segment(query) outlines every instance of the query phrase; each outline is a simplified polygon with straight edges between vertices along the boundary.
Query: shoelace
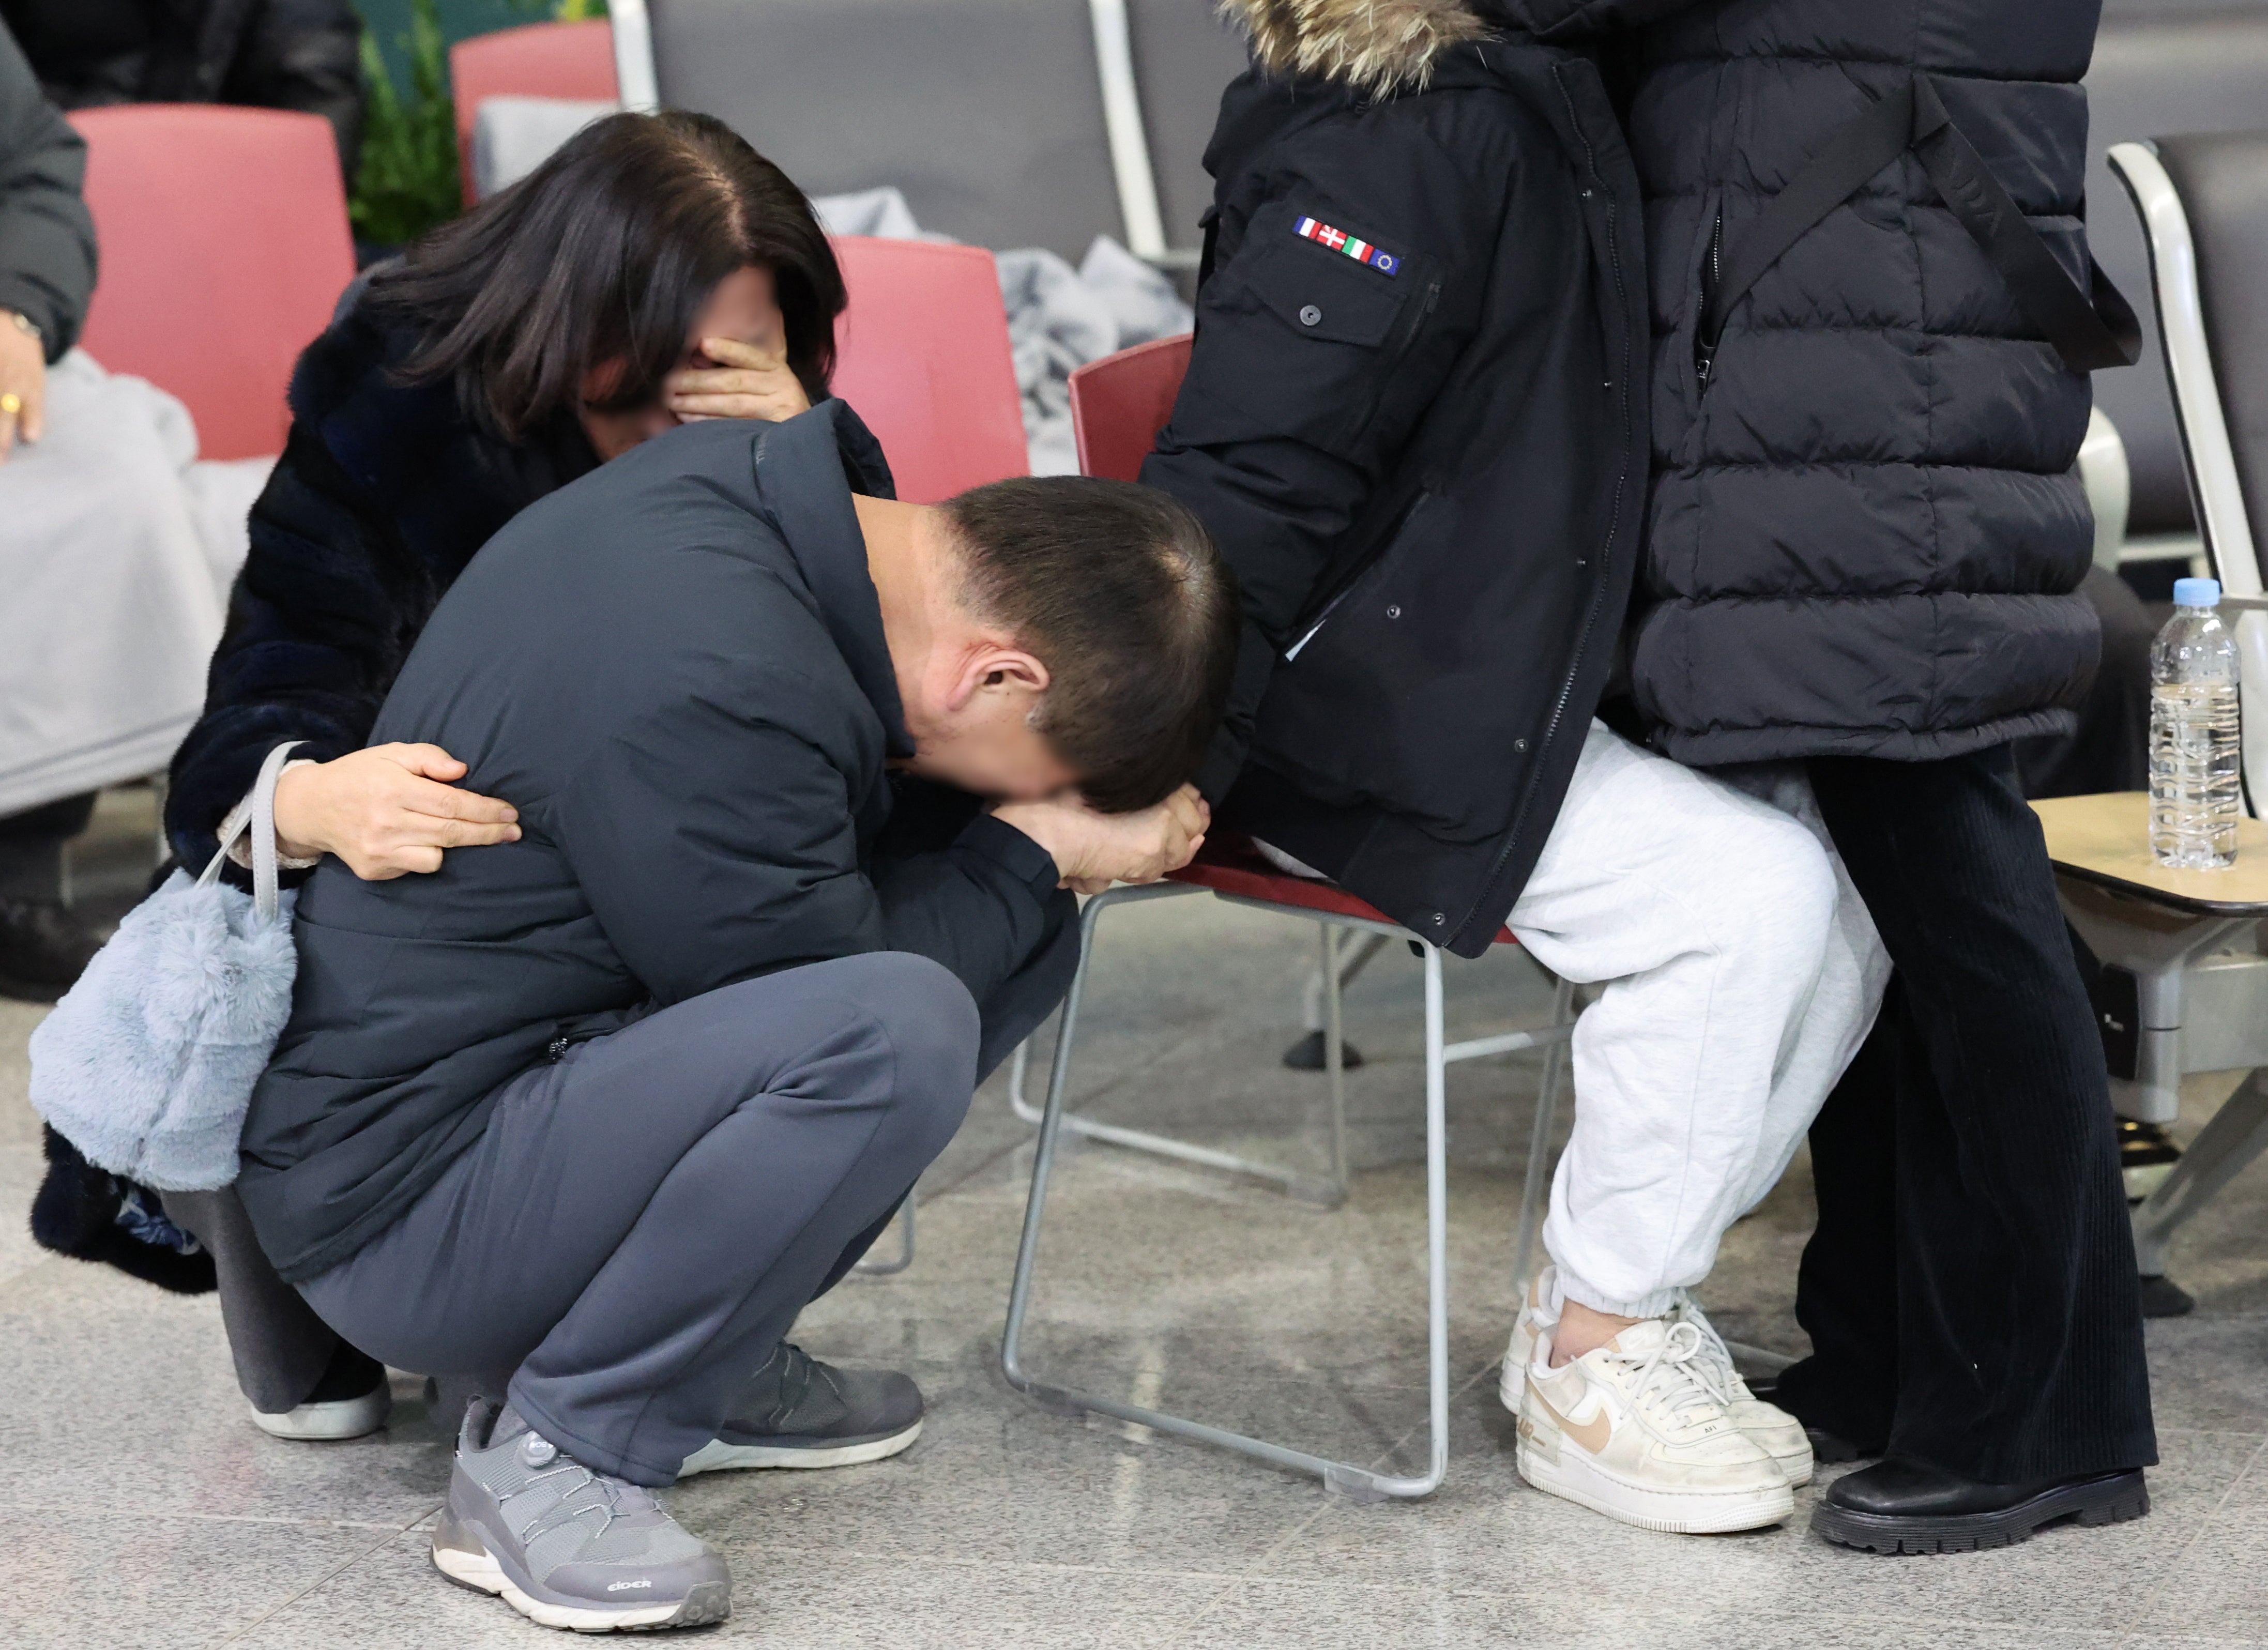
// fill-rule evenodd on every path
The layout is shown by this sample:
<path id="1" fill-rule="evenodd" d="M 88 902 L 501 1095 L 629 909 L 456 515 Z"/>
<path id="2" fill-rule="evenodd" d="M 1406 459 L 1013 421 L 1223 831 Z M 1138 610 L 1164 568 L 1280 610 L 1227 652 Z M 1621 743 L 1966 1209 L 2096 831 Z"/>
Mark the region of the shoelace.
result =
<path id="1" fill-rule="evenodd" d="M 1690 1296 L 1681 1292 L 1675 1323 L 1694 1329 L 1702 1338 L 1697 1372 L 1719 1403 L 1729 1406 L 1738 1396 L 1739 1373 L 1729 1350 L 1710 1320 Z"/>
<path id="2" fill-rule="evenodd" d="M 1678 1418 L 1698 1407 L 1721 1408 L 1724 1401 L 1716 1394 L 1705 1364 L 1705 1337 L 1697 1327 L 1686 1320 L 1671 1324 L 1661 1345 L 1643 1361 L 1631 1390 L 1630 1408 L 1643 1427 L 1658 1440 L 1672 1447 L 1677 1442 L 1653 1417 L 1655 1409 Z M 1624 1355 L 1620 1361 L 1638 1361 Z"/>
<path id="3" fill-rule="evenodd" d="M 548 1530 L 575 1521 L 595 1506 L 602 1514 L 602 1521 L 592 1534 L 593 1541 L 603 1536 L 615 1520 L 651 1510 L 659 1504 L 648 1491 L 625 1481 L 600 1475 L 563 1454 L 551 1469 L 534 1474 L 520 1489 L 497 1498 L 498 1508 L 569 1471 L 581 1475 L 581 1481 L 565 1486 L 551 1506 L 518 1534 L 522 1543 L 529 1543 Z M 600 1492 L 600 1501 L 576 1501 L 586 1487 L 595 1487 Z"/>

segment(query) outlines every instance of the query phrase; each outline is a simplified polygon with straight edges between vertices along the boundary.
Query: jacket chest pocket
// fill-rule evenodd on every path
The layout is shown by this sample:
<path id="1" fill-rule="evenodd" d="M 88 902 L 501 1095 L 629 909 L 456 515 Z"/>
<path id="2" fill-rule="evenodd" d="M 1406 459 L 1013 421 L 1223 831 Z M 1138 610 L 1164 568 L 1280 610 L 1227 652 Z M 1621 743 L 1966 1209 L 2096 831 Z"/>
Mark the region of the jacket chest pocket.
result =
<path id="1" fill-rule="evenodd" d="M 1200 294 L 1199 344 L 1174 415 L 1175 438 L 1195 446 L 1254 439 L 1290 438 L 1344 456 L 1358 444 L 1422 317 L 1425 278 L 1406 261 L 1390 276 L 1295 235 L 1274 208 L 1256 216 L 1239 253 Z"/>

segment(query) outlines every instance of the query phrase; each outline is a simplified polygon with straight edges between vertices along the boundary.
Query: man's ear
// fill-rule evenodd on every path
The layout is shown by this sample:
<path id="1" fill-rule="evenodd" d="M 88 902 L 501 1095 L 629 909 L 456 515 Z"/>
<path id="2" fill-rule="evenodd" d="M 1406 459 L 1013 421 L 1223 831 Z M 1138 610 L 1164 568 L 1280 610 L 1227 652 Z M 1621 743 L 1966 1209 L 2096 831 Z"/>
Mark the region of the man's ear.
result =
<path id="1" fill-rule="evenodd" d="M 1032 653 L 1003 642 L 988 639 L 968 649 L 948 697 L 946 709 L 955 714 L 967 711 L 982 693 L 1006 691 L 1035 698 L 1045 692 L 1051 679 L 1047 667 Z"/>

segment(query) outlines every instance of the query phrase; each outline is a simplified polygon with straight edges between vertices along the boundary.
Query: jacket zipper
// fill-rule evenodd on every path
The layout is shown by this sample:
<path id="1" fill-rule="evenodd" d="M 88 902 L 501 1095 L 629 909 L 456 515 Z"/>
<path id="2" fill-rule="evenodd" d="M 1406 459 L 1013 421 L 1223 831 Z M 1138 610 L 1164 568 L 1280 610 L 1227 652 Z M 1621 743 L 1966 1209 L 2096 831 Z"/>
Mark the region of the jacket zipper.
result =
<path id="1" fill-rule="evenodd" d="M 1374 568 L 1404 534 L 1409 526 L 1432 496 L 1431 488 L 1422 487 L 1409 501 L 1388 518 L 1385 527 L 1355 563 L 1311 604 L 1294 628 L 1298 639 L 1282 654 L 1284 663 L 1292 663 L 1326 626 L 1341 603 L 1366 574 Z"/>
<path id="2" fill-rule="evenodd" d="M 1423 485 L 1416 495 L 1388 519 L 1388 526 L 1329 589 L 1312 600 L 1293 628 L 1299 638 L 1282 656 L 1285 663 L 1292 662 L 1326 625 L 1340 601 L 1403 534 L 1410 521 L 1431 496 L 1432 486 Z M 1381 381 L 1389 379 L 1413 345 L 1417 335 L 1436 307 L 1440 286 L 1435 282 L 1428 284 L 1418 310 L 1381 369 Z"/>
<path id="3" fill-rule="evenodd" d="M 1719 342 L 1709 330 L 1709 312 L 1721 284 L 1721 259 L 1723 242 L 1723 212 L 1720 205 L 1715 216 L 1704 271 L 1702 302 L 1696 331 L 1695 362 L 1699 393 L 1706 394 Z"/>
<path id="4" fill-rule="evenodd" d="M 1617 479 L 1609 528 L 1596 557 L 1598 564 L 1591 596 L 1570 666 L 1562 681 L 1530 770 L 1530 781 L 1520 800 L 1515 816 L 1477 897 L 1458 920 L 1444 944 L 1461 935 L 1484 902 L 1491 902 L 1506 866 L 1522 836 L 1535 794 L 1534 777 L 1559 736 L 1568 704 L 1598 622 L 1608 576 L 1610 553 L 1618 533 L 1631 460 L 1627 416 L 1624 420 L 1624 464 Z M 1610 195 L 1603 207 L 1609 267 L 1613 270 L 1618 298 L 1627 300 L 1627 291 L 1615 237 L 1616 213 Z M 1627 409 L 1631 365 L 1625 330 L 1621 372 L 1616 382 L 1623 407 Z M 1575 115 L 1570 100 L 1570 119 L 1591 160 L 1594 187 L 1601 187 L 1588 136 Z M 1564 85 L 1559 87 L 1563 99 L 1567 97 Z"/>

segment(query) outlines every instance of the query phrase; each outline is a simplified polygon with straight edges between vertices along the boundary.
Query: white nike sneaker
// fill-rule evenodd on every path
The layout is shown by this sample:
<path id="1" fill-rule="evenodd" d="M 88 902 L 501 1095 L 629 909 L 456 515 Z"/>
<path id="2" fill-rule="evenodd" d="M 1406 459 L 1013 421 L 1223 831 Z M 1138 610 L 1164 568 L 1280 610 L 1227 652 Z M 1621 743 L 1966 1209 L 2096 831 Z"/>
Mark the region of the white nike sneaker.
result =
<path id="1" fill-rule="evenodd" d="M 1499 1398 L 1504 1408 L 1516 1417 L 1521 1411 L 1526 1389 L 1528 1367 L 1534 1359 L 1536 1339 L 1556 1325 L 1556 1318 L 1550 1315 L 1544 1304 L 1556 1278 L 1556 1267 L 1548 1262 L 1533 1278 L 1516 1319 L 1500 1371 Z"/>
<path id="2" fill-rule="evenodd" d="M 1703 1339 L 1701 1369 L 1715 1388 L 1735 1425 L 1775 1459 L 1792 1489 L 1809 1484 L 1815 1467 L 1812 1448 L 1802 1424 L 1787 1412 L 1754 1396 L 1738 1372 L 1728 1349 L 1689 1291 L 1680 1291 L 1681 1299 L 1668 1317 L 1668 1322 L 1691 1322 Z M 1536 1340 L 1557 1324 L 1545 1307 L 1554 1269 L 1548 1263 L 1533 1282 L 1514 1325 L 1500 1374 L 1499 1397 L 1506 1410 L 1519 1414 Z"/>
<path id="3" fill-rule="evenodd" d="M 1651 1318 L 1625 1329 L 1615 1339 L 1555 1370 L 1549 1367 L 1550 1332 L 1537 1335 L 1518 1421 L 1517 1470 L 1530 1485 L 1637 1527 L 1673 1533 L 1720 1533 L 1762 1527 L 1786 1520 L 1793 1511 L 1793 1495 L 1773 1457 L 1734 1425 L 1705 1369 L 1702 1332 L 1690 1323 Z"/>
<path id="4" fill-rule="evenodd" d="M 1690 1292 L 1681 1291 L 1681 1300 L 1667 1319 L 1672 1325 L 1682 1322 L 1693 1325 L 1702 1335 L 1702 1361 L 1735 1425 L 1776 1460 L 1792 1489 L 1810 1483 L 1815 1467 L 1814 1453 L 1804 1426 L 1796 1418 L 1775 1405 L 1755 1396 L 1740 1374 L 1727 1347 Z"/>

